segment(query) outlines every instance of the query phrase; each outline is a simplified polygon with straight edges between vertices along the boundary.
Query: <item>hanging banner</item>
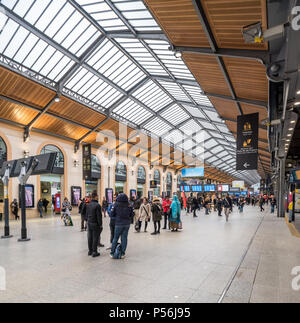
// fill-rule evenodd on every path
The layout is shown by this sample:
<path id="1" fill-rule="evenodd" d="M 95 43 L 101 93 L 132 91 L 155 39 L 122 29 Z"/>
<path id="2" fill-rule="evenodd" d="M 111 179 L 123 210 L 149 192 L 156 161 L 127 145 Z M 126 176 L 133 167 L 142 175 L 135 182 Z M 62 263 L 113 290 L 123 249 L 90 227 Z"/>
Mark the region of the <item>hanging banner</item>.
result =
<path id="1" fill-rule="evenodd" d="M 258 130 L 259 114 L 257 113 L 239 116 L 238 115 L 237 122 L 237 151 L 236 170 L 257 170 L 258 164 Z"/>
<path id="2" fill-rule="evenodd" d="M 82 146 L 83 156 L 83 179 L 86 180 L 91 180 L 92 178 L 92 169 L 91 144 L 85 144 Z"/>

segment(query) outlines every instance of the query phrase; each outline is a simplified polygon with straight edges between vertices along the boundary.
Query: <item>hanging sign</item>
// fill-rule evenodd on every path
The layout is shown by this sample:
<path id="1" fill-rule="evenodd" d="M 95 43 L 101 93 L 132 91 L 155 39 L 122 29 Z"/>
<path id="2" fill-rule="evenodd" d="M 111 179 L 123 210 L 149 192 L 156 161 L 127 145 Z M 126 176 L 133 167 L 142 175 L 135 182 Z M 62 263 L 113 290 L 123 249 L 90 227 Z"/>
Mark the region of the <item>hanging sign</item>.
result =
<path id="1" fill-rule="evenodd" d="M 258 130 L 259 114 L 257 113 L 239 116 L 238 115 L 237 122 L 237 149 L 236 166 L 236 170 L 257 170 L 258 164 Z"/>
<path id="2" fill-rule="evenodd" d="M 83 154 L 83 179 L 86 180 L 91 180 L 92 178 L 92 165 L 91 148 L 91 144 L 85 144 L 82 146 Z"/>

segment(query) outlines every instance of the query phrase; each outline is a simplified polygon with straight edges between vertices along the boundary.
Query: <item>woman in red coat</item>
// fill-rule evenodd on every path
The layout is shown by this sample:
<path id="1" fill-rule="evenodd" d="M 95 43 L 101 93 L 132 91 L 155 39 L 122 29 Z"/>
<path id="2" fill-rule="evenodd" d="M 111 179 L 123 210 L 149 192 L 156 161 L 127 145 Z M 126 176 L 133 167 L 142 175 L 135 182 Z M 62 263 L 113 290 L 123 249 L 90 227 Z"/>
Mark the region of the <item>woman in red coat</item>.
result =
<path id="1" fill-rule="evenodd" d="M 164 230 L 167 229 L 167 222 L 168 224 L 168 228 L 170 229 L 170 223 L 168 223 L 169 222 L 170 210 L 171 202 L 168 196 L 164 199 L 163 204 L 164 220 L 164 226 L 163 228 Z"/>

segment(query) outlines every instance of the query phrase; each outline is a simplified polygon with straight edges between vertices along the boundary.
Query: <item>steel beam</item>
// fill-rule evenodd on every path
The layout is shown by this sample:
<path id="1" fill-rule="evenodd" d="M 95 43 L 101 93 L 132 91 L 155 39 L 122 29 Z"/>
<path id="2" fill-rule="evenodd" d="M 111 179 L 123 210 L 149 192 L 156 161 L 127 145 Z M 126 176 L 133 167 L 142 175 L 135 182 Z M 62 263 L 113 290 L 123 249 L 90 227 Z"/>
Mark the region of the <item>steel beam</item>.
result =
<path id="1" fill-rule="evenodd" d="M 180 52 L 187 52 L 196 53 L 200 55 L 203 55 L 217 57 L 230 57 L 234 58 L 247 59 L 256 60 L 260 62 L 265 65 L 265 64 L 269 62 L 269 51 L 257 50 L 234 49 L 223 49 L 219 48 L 214 52 L 211 48 L 197 47 L 174 46 L 170 47 L 173 51 Z"/>

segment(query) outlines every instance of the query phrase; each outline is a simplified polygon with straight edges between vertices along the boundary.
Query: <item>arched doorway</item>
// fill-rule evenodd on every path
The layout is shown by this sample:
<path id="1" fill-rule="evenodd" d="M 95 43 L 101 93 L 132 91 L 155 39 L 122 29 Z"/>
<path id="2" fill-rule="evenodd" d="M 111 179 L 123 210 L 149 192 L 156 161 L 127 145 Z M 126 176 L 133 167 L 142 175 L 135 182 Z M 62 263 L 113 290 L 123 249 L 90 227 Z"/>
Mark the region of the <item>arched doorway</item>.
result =
<path id="1" fill-rule="evenodd" d="M 99 197 L 101 195 L 99 191 L 99 180 L 101 180 L 101 166 L 100 162 L 98 158 L 95 154 L 92 154 L 91 156 L 92 170 L 92 179 L 90 180 L 86 180 L 85 183 L 85 194 L 87 195 L 92 194 L 93 191 L 97 191 Z"/>
<path id="2" fill-rule="evenodd" d="M 6 144 L 3 139 L 4 138 L 0 137 L 0 169 L 5 161 L 7 161 L 7 148 Z M 1 204 L 3 200 L 4 202 L 4 185 L 0 176 L 0 202 Z"/>
<path id="3" fill-rule="evenodd" d="M 115 193 L 126 193 L 126 188 L 125 190 L 127 179 L 127 168 L 124 162 L 123 161 L 119 161 L 116 166 L 115 169 Z"/>
<path id="4" fill-rule="evenodd" d="M 63 188 L 64 186 L 63 184 L 64 178 L 65 162 L 63 153 L 59 147 L 49 144 L 44 146 L 41 150 L 40 154 L 44 154 L 56 152 L 57 154 L 56 160 L 54 165 L 53 172 L 50 174 L 41 175 L 40 178 L 41 199 L 49 201 L 49 206 L 52 205 L 53 209 L 56 203 L 57 210 L 61 204 L 61 200 L 66 193 Z"/>
<path id="5" fill-rule="evenodd" d="M 172 197 L 172 175 L 169 171 L 167 174 L 166 181 L 166 190 L 167 196 Z"/>
<path id="6" fill-rule="evenodd" d="M 159 197 L 161 194 L 161 190 L 160 186 L 161 182 L 161 176 L 160 171 L 156 169 L 154 172 L 153 178 L 156 182 L 157 183 L 157 187 L 153 189 L 154 193 L 154 197 L 155 196 Z"/>
<path id="7" fill-rule="evenodd" d="M 146 172 L 144 167 L 143 166 L 139 166 L 137 172 L 137 197 L 140 198 L 145 196 L 145 192 L 146 176 Z"/>

